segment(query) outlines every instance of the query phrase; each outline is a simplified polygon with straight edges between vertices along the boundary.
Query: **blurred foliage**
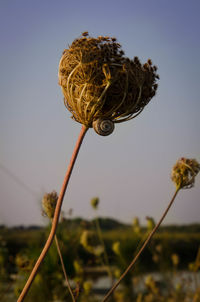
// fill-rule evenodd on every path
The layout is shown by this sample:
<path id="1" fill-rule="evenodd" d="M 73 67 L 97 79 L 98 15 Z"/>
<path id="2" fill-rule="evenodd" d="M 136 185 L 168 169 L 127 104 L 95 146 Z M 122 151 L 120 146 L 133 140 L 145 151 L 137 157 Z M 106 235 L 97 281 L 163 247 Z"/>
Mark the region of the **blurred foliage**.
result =
<path id="1" fill-rule="evenodd" d="M 200 302 L 200 288 L 198 283 L 200 264 L 200 225 L 194 224 L 186 226 L 167 226 L 161 227 L 134 267 L 133 271 L 128 274 L 114 294 L 111 301 L 122 302 L 134 301 L 139 302 L 163 302 L 173 302 L 177 301 L 186 302 Z M 58 227 L 57 234 L 67 273 L 70 279 L 74 294 L 79 302 L 99 301 L 93 287 L 96 279 L 109 273 L 102 261 L 101 253 L 94 252 L 94 248 L 100 244 L 97 237 L 87 242 L 86 247 L 83 243 L 84 234 L 91 234 L 95 237 L 95 221 L 88 221 L 80 218 L 70 219 L 63 218 Z M 0 229 L 0 302 L 15 301 L 23 287 L 34 263 L 37 258 L 50 231 L 50 224 L 46 227 L 26 227 L 8 228 L 3 225 Z M 106 251 L 109 259 L 109 263 L 113 276 L 117 279 L 125 269 L 138 251 L 149 232 L 149 219 L 146 227 L 140 225 L 139 219 L 134 218 L 133 225 L 128 225 L 109 218 L 98 218 L 101 229 Z M 39 301 L 71 301 L 62 271 L 55 244 L 53 243 L 26 299 L 27 302 Z M 189 278 L 181 275 L 181 270 L 190 271 L 193 277 L 193 282 Z M 5 292 L 14 292 L 15 297 L 11 300 Z M 162 278 L 158 279 L 151 272 L 159 271 Z M 149 273 L 148 277 L 144 280 L 144 274 Z M 171 283 L 174 277 L 176 282 Z"/>

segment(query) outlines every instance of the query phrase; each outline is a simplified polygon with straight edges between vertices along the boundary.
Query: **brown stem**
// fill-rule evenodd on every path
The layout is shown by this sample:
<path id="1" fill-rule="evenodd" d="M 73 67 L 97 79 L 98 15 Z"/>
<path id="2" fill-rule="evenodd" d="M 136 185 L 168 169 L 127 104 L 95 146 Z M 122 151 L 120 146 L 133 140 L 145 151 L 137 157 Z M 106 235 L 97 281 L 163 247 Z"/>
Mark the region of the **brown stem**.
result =
<path id="1" fill-rule="evenodd" d="M 124 272 L 119 279 L 109 291 L 103 299 L 102 302 L 103 302 L 107 301 L 110 296 L 117 287 L 122 280 L 131 269 L 134 265 L 145 248 L 159 227 L 163 220 L 167 214 L 175 199 L 177 194 L 180 189 L 180 187 L 178 187 L 175 192 L 169 204 L 163 214 L 159 221 L 149 235 L 143 244 L 139 251 L 134 258 L 130 264 Z"/>
<path id="2" fill-rule="evenodd" d="M 22 302 L 27 294 L 32 283 L 36 275 L 38 270 L 46 255 L 53 241 L 55 235 L 58 222 L 60 214 L 62 203 L 68 183 L 78 154 L 81 145 L 84 137 L 88 129 L 87 127 L 83 125 L 82 127 L 78 138 L 71 158 L 65 177 L 63 183 L 59 196 L 55 210 L 51 229 L 49 236 L 41 253 L 29 277 L 17 301 L 18 302 Z"/>
<path id="3" fill-rule="evenodd" d="M 59 255 L 62 268 L 63 272 L 67 285 L 69 291 L 72 298 L 72 301 L 75 302 L 76 302 L 76 301 L 71 288 L 68 277 L 66 272 L 64 263 L 62 255 L 59 244 L 56 234 L 55 237 L 55 241 L 57 250 Z"/>

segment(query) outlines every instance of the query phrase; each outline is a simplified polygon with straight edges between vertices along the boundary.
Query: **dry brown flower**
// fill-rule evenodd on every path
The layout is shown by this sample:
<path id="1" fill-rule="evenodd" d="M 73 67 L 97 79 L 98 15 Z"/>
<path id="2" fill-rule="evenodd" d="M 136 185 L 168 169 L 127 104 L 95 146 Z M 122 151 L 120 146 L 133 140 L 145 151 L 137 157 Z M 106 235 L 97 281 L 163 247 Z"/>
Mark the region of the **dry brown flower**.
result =
<path id="1" fill-rule="evenodd" d="M 183 158 L 180 158 L 174 166 L 172 170 L 171 178 L 172 180 L 175 184 L 177 188 L 181 188 L 183 189 L 190 188 L 194 186 L 195 178 L 195 176 L 199 173 L 200 169 L 200 164 L 194 159 L 190 159 L 182 157 Z"/>
<path id="2" fill-rule="evenodd" d="M 126 58 L 120 44 L 116 42 L 116 38 L 100 36 L 96 38 L 89 37 L 88 32 L 84 32 L 81 37 L 73 41 L 70 47 L 64 50 L 59 66 L 59 84 L 61 85 L 64 96 L 64 101 L 66 106 L 72 114 L 73 119 L 88 127 L 92 127 L 93 122 L 98 119 L 108 120 L 117 123 L 132 119 L 141 112 L 155 94 L 157 89 L 157 80 L 159 77 L 156 73 L 157 68 L 153 66 L 150 59 L 143 66 L 137 57 L 132 60 Z"/>
<path id="3" fill-rule="evenodd" d="M 55 191 L 50 192 L 52 193 L 46 193 L 43 198 L 42 201 L 42 205 L 44 212 L 49 218 L 53 218 L 58 198 L 57 192 Z"/>
<path id="4" fill-rule="evenodd" d="M 98 208 L 99 202 L 99 198 L 97 197 L 95 197 L 91 199 L 91 206 L 96 210 Z"/>

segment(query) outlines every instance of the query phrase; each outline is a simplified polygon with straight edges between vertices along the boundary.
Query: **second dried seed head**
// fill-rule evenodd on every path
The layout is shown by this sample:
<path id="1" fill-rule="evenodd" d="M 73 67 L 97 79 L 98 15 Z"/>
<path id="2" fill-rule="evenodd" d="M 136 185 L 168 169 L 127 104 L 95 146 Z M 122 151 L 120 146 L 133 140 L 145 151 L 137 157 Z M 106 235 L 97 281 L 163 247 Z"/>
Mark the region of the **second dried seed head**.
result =
<path id="1" fill-rule="evenodd" d="M 51 220 L 54 216 L 54 213 L 56 206 L 58 198 L 57 192 L 55 191 L 50 192 L 52 193 L 47 193 L 43 196 L 42 203 L 42 207 L 44 211 L 44 212 Z"/>
<path id="2" fill-rule="evenodd" d="M 196 175 L 199 173 L 200 169 L 200 164 L 194 159 L 190 159 L 182 157 L 177 161 L 172 170 L 171 177 L 172 180 L 175 184 L 177 189 L 178 188 L 184 189 L 193 187 L 194 185 Z"/>

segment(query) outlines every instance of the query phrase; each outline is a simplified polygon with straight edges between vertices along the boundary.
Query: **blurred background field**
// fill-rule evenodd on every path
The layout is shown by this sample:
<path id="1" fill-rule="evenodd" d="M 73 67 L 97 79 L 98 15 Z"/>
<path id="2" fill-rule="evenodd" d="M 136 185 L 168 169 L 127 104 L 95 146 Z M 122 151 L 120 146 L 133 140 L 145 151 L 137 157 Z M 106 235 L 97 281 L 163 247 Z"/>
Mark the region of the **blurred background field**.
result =
<path id="1" fill-rule="evenodd" d="M 200 224 L 162 226 L 135 266 L 122 283 L 112 299 L 116 301 L 199 301 L 200 236 Z M 103 261 L 100 249 L 101 244 L 98 238 L 95 224 L 95 220 L 86 220 L 79 218 L 63 218 L 59 225 L 57 236 L 59 241 L 66 269 L 73 289 L 79 297 L 79 301 L 100 301 L 101 296 L 106 293 L 112 282 L 108 273 L 107 267 Z M 27 227 L 17 227 L 9 228 L 2 225 L 0 229 L 0 285 L 0 297 L 2 302 L 15 301 L 25 282 L 36 258 L 39 254 L 49 231 L 50 226 L 44 227 L 33 226 Z M 146 237 L 151 228 L 152 218 L 148 217 L 146 226 L 140 226 L 138 218 L 134 218 L 132 226 L 109 218 L 98 218 L 109 262 L 109 267 L 113 276 L 113 280 L 118 278 L 120 274 L 127 266 Z M 27 301 L 71 301 L 63 276 L 55 244 L 53 244 L 27 297 Z M 87 234 L 92 234 L 92 241 L 85 239 Z"/>

